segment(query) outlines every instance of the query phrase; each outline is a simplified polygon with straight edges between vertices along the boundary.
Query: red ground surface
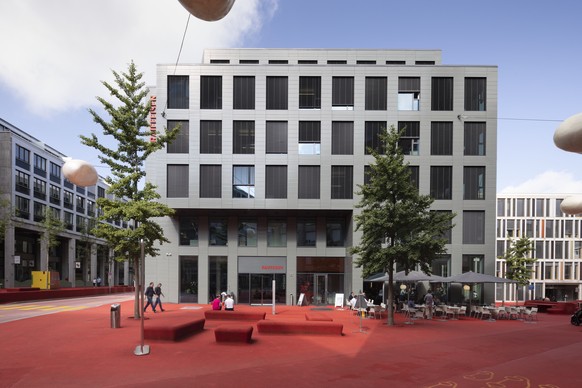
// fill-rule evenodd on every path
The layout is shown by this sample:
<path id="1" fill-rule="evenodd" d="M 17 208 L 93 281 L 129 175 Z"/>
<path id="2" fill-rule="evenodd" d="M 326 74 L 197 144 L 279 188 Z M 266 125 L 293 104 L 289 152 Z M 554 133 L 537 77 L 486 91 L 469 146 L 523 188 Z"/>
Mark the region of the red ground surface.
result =
<path id="1" fill-rule="evenodd" d="M 537 323 L 503 320 L 490 322 L 468 318 L 456 321 L 420 320 L 408 326 L 400 314 L 396 315 L 396 326 L 388 327 L 384 320 L 360 319 L 347 310 L 316 311 L 331 315 L 334 322 L 344 323 L 343 336 L 315 335 L 267 335 L 258 333 L 254 323 L 253 344 L 227 344 L 215 342 L 214 328 L 235 323 L 207 319 L 204 331 L 179 342 L 147 340 L 150 350 L 150 355 L 136 356 L 133 351 L 140 343 L 140 322 L 131 318 L 134 302 L 121 302 L 121 328 L 110 328 L 110 305 L 78 311 L 64 312 L 0 324 L 1 361 L 0 366 L 0 387 L 7 387 L 261 387 L 494 387 L 582 387 L 582 328 L 570 325 L 569 316 L 541 314 Z M 185 315 L 201 318 L 210 305 L 183 305 L 164 303 L 165 313 L 147 313 L 145 322 L 179 319 Z M 311 312 L 311 307 L 278 306 L 273 316 L 271 307 L 236 306 L 236 310 L 265 311 L 267 320 L 305 320 L 305 312 Z"/>

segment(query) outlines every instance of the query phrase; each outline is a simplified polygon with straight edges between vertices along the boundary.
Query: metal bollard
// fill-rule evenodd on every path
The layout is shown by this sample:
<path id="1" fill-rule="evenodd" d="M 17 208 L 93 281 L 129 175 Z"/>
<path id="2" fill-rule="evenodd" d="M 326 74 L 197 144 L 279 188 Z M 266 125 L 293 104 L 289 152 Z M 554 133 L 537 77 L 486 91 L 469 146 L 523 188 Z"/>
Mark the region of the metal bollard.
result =
<path id="1" fill-rule="evenodd" d="M 110 316 L 111 324 L 111 328 L 119 328 L 121 327 L 120 322 L 120 308 L 121 310 L 120 304 L 112 304 L 111 307 L 111 312 Z"/>

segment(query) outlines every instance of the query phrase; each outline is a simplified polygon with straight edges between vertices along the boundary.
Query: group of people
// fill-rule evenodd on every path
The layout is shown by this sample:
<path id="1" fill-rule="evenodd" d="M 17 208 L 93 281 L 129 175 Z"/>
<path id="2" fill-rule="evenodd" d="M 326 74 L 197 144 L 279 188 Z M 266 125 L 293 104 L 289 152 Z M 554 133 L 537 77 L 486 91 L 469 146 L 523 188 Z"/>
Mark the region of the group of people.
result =
<path id="1" fill-rule="evenodd" d="M 221 310 L 224 305 L 224 311 L 234 311 L 234 299 L 232 295 L 230 294 L 223 293 L 223 295 L 217 295 L 215 299 L 212 302 L 212 310 Z M 221 297 L 224 296 L 224 299 Z"/>
<path id="2" fill-rule="evenodd" d="M 150 282 L 149 286 L 145 289 L 145 295 L 147 299 L 147 302 L 144 308 L 144 312 L 146 311 L 148 306 L 151 306 L 152 311 L 156 314 L 156 306 L 160 308 L 161 312 L 165 311 L 163 308 L 161 298 L 164 295 L 161 288 L 163 284 L 159 283 L 155 288 L 154 286 L 154 282 Z"/>

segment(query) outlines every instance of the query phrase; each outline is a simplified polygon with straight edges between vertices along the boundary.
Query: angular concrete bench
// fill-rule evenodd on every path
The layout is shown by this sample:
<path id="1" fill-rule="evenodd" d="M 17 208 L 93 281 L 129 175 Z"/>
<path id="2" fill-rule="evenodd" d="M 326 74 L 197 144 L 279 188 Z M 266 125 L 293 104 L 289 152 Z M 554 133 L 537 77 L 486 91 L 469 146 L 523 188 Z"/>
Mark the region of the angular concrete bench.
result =
<path id="1" fill-rule="evenodd" d="M 328 322 L 334 321 L 332 317 L 326 314 L 322 313 L 305 313 L 305 317 L 307 321 L 330 321 Z"/>
<path id="2" fill-rule="evenodd" d="M 251 321 L 255 321 L 264 320 L 266 316 L 265 312 L 234 311 L 216 310 L 206 310 L 205 313 L 205 318 L 208 320 L 234 320 Z"/>
<path id="3" fill-rule="evenodd" d="M 150 320 L 144 327 L 144 339 L 150 339 L 172 341 L 178 341 L 185 338 L 202 331 L 204 329 L 205 319 L 201 318 L 196 319 L 190 318 L 183 318 L 173 321 L 168 319 L 158 320 L 160 321 Z"/>
<path id="4" fill-rule="evenodd" d="M 216 342 L 231 342 L 248 343 L 252 343 L 252 337 L 253 327 L 249 325 L 237 325 L 235 326 L 220 326 L 215 329 L 215 338 Z"/>
<path id="5" fill-rule="evenodd" d="M 262 334 L 310 334 L 333 335 L 342 335 L 343 328 L 343 324 L 331 322 L 313 321 L 264 321 L 258 321 L 257 326 L 258 332 Z"/>

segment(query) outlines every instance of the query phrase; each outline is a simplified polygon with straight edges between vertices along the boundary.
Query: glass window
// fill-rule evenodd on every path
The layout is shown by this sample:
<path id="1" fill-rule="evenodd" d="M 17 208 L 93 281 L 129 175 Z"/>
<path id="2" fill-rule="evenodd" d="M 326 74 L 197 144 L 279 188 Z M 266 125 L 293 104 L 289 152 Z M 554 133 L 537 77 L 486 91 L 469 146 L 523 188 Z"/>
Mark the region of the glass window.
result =
<path id="1" fill-rule="evenodd" d="M 172 142 L 167 145 L 167 153 L 189 153 L 189 121 L 168 120 L 167 123 L 168 130 L 172 130 L 179 126 L 180 128 L 176 137 Z"/>
<path id="2" fill-rule="evenodd" d="M 505 200 L 503 199 L 497 199 L 497 215 L 498 217 L 502 217 L 505 216 Z"/>
<path id="3" fill-rule="evenodd" d="M 345 221 L 342 219 L 333 218 L 326 220 L 326 245 L 329 247 L 341 247 L 345 246 Z"/>
<path id="4" fill-rule="evenodd" d="M 331 166 L 331 199 L 353 199 L 353 166 Z"/>
<path id="5" fill-rule="evenodd" d="M 486 111 L 486 78 L 482 77 L 466 77 L 465 80 L 465 90 L 464 111 Z"/>
<path id="6" fill-rule="evenodd" d="M 354 126 L 353 122 L 347 122 L 333 121 L 332 124 L 332 155 L 353 155 L 353 148 Z"/>
<path id="7" fill-rule="evenodd" d="M 233 198 L 255 198 L 255 166 L 233 166 Z"/>
<path id="8" fill-rule="evenodd" d="M 74 225 L 73 224 L 74 217 L 73 213 L 67 212 L 65 210 L 64 215 L 64 221 L 66 229 L 71 230 L 72 230 Z"/>
<path id="9" fill-rule="evenodd" d="M 464 182 L 463 186 L 464 192 L 464 200 L 485 200 L 485 167 L 464 166 Z"/>
<path id="10" fill-rule="evenodd" d="M 321 77 L 308 77 L 301 76 L 299 79 L 299 109 L 321 109 Z"/>
<path id="11" fill-rule="evenodd" d="M 318 121 L 299 121 L 299 142 L 298 153 L 302 155 L 320 155 L 321 137 L 321 123 Z"/>
<path id="12" fill-rule="evenodd" d="M 288 110 L 288 77 L 282 77 L 268 76 L 266 79 L 266 110 Z"/>
<path id="13" fill-rule="evenodd" d="M 42 222 L 45 218 L 46 205 L 43 204 L 35 201 L 33 204 L 33 217 L 34 221 L 38 222 Z"/>
<path id="14" fill-rule="evenodd" d="M 255 76 L 235 76 L 233 80 L 233 109 L 255 109 Z"/>
<path id="15" fill-rule="evenodd" d="M 286 247 L 287 243 L 287 225 L 285 221 L 281 220 L 268 220 L 267 231 L 267 247 Z"/>
<path id="16" fill-rule="evenodd" d="M 30 170 L 30 151 L 27 149 L 18 145 L 16 145 L 16 152 L 15 159 L 16 165 L 25 169 Z"/>
<path id="17" fill-rule="evenodd" d="M 373 149 L 380 154 L 385 154 L 385 148 L 381 141 L 380 136 L 381 132 L 386 129 L 386 122 L 378 121 L 366 121 L 365 124 L 365 154 L 369 155 Z"/>
<path id="18" fill-rule="evenodd" d="M 71 192 L 65 190 L 63 200 L 63 206 L 69 209 L 73 209 L 74 203 L 73 205 L 74 198 L 74 194 Z"/>
<path id="19" fill-rule="evenodd" d="M 168 89 L 167 104 L 169 109 L 189 109 L 189 76 L 183 76 L 169 75 L 167 78 L 168 85 Z"/>
<path id="20" fill-rule="evenodd" d="M 60 187 L 56 186 L 51 184 L 49 189 L 50 195 L 50 202 L 54 204 L 60 204 L 61 191 Z"/>
<path id="21" fill-rule="evenodd" d="M 451 254 L 442 254 L 444 255 L 439 255 L 434 258 L 431 262 L 432 274 L 439 276 L 446 277 L 450 276 L 450 268 Z M 440 295 L 436 295 L 442 297 L 442 291 Z"/>
<path id="22" fill-rule="evenodd" d="M 31 218 L 30 217 L 30 207 L 29 203 L 30 203 L 29 199 L 16 195 L 15 198 L 15 215 L 20 218 L 27 219 Z"/>
<path id="23" fill-rule="evenodd" d="M 452 242 L 452 229 L 453 223 L 452 218 L 449 223 L 449 225 L 450 229 L 446 230 L 441 237 L 445 239 L 447 244 L 451 244 Z M 446 210 L 438 210 L 435 212 L 440 213 L 442 213 L 451 215 L 452 213 L 452 211 Z"/>
<path id="24" fill-rule="evenodd" d="M 413 186 L 418 190 L 419 190 L 419 166 L 413 166 L 409 165 L 408 168 L 410 172 L 410 181 Z"/>
<path id="25" fill-rule="evenodd" d="M 200 154 L 222 154 L 222 122 L 217 120 L 215 121 L 210 121 L 204 120 L 200 122 Z"/>
<path id="26" fill-rule="evenodd" d="M 187 216 L 181 216 L 179 220 L 179 245 L 192 246 L 198 246 L 198 222 L 196 218 Z"/>
<path id="27" fill-rule="evenodd" d="M 228 256 L 208 256 L 208 276 L 209 294 L 209 298 L 213 298 L 213 296 L 221 295 L 221 292 L 229 291 L 227 282 L 228 276 Z"/>
<path id="28" fill-rule="evenodd" d="M 15 190 L 18 192 L 25 194 L 30 194 L 30 175 L 25 173 L 18 170 L 16 170 L 15 173 Z"/>
<path id="29" fill-rule="evenodd" d="M 366 77 L 365 82 L 365 110 L 387 110 L 387 77 Z"/>
<path id="30" fill-rule="evenodd" d="M 431 166 L 430 173 L 430 195 L 435 199 L 439 199 L 448 200 L 452 199 L 452 166 Z"/>
<path id="31" fill-rule="evenodd" d="M 222 109 L 222 76 L 200 76 L 200 109 Z"/>
<path id="32" fill-rule="evenodd" d="M 332 109 L 339 109 L 352 110 L 354 106 L 354 77 L 332 77 Z"/>
<path id="33" fill-rule="evenodd" d="M 486 155 L 486 124 L 483 122 L 464 122 L 464 155 L 478 156 L 482 156 Z"/>
<path id="34" fill-rule="evenodd" d="M 200 198 L 221 198 L 221 187 L 222 183 L 221 178 L 222 169 L 221 165 L 200 165 Z"/>
<path id="35" fill-rule="evenodd" d="M 453 111 L 453 77 L 432 77 L 431 104 L 431 109 L 434 111 Z"/>
<path id="36" fill-rule="evenodd" d="M 257 247 L 257 221 L 254 219 L 243 219 L 239 221 L 238 234 L 238 246 L 245 247 Z"/>
<path id="37" fill-rule="evenodd" d="M 47 169 L 47 159 L 39 155 L 35 154 L 34 155 L 34 167 L 35 173 L 42 173 L 42 172 L 46 173 Z M 44 173 L 43 176 L 47 176 Z"/>
<path id="38" fill-rule="evenodd" d="M 227 220 L 218 218 L 219 219 L 209 219 L 209 245 L 214 246 L 226 246 L 228 241 L 228 233 L 227 235 L 228 225 Z"/>
<path id="39" fill-rule="evenodd" d="M 287 165 L 267 165 L 265 173 L 266 173 L 265 186 L 265 198 L 278 198 L 280 199 L 287 198 Z"/>
<path id="40" fill-rule="evenodd" d="M 463 211 L 463 244 L 485 244 L 485 211 Z"/>
<path id="41" fill-rule="evenodd" d="M 419 155 L 420 126 L 420 122 L 416 121 L 398 121 L 398 130 L 402 132 L 400 139 L 398 143 L 403 152 L 404 155 Z"/>
<path id="42" fill-rule="evenodd" d="M 50 174 L 51 178 L 58 178 L 59 182 L 60 181 L 61 175 L 61 167 L 58 165 L 52 162 L 50 162 Z"/>
<path id="43" fill-rule="evenodd" d="M 287 154 L 288 144 L 288 126 L 286 121 L 266 121 L 266 154 Z"/>
<path id="44" fill-rule="evenodd" d="M 320 166 L 299 166 L 298 171 L 298 199 L 320 199 Z"/>
<path id="45" fill-rule="evenodd" d="M 255 121 L 233 121 L 233 154 L 254 154 L 255 150 Z"/>
<path id="46" fill-rule="evenodd" d="M 307 219 L 297 219 L 297 246 L 302 247 L 316 247 L 316 220 L 311 218 Z"/>
<path id="47" fill-rule="evenodd" d="M 85 212 L 85 198 L 82 197 L 78 195 L 76 197 L 76 212 L 84 214 Z"/>
<path id="48" fill-rule="evenodd" d="M 399 85 L 398 100 L 398 110 L 418 111 L 420 106 L 420 77 L 399 77 L 398 81 Z"/>
<path id="49" fill-rule="evenodd" d="M 453 122 L 431 122 L 431 155 L 453 155 Z"/>
<path id="50" fill-rule="evenodd" d="M 188 190 L 189 184 L 189 165 L 167 165 L 167 192 L 166 194 L 168 198 L 187 198 L 189 194 Z"/>
<path id="51" fill-rule="evenodd" d="M 46 182 L 40 179 L 36 178 L 34 180 L 34 194 L 35 198 L 44 199 L 46 199 Z"/>

